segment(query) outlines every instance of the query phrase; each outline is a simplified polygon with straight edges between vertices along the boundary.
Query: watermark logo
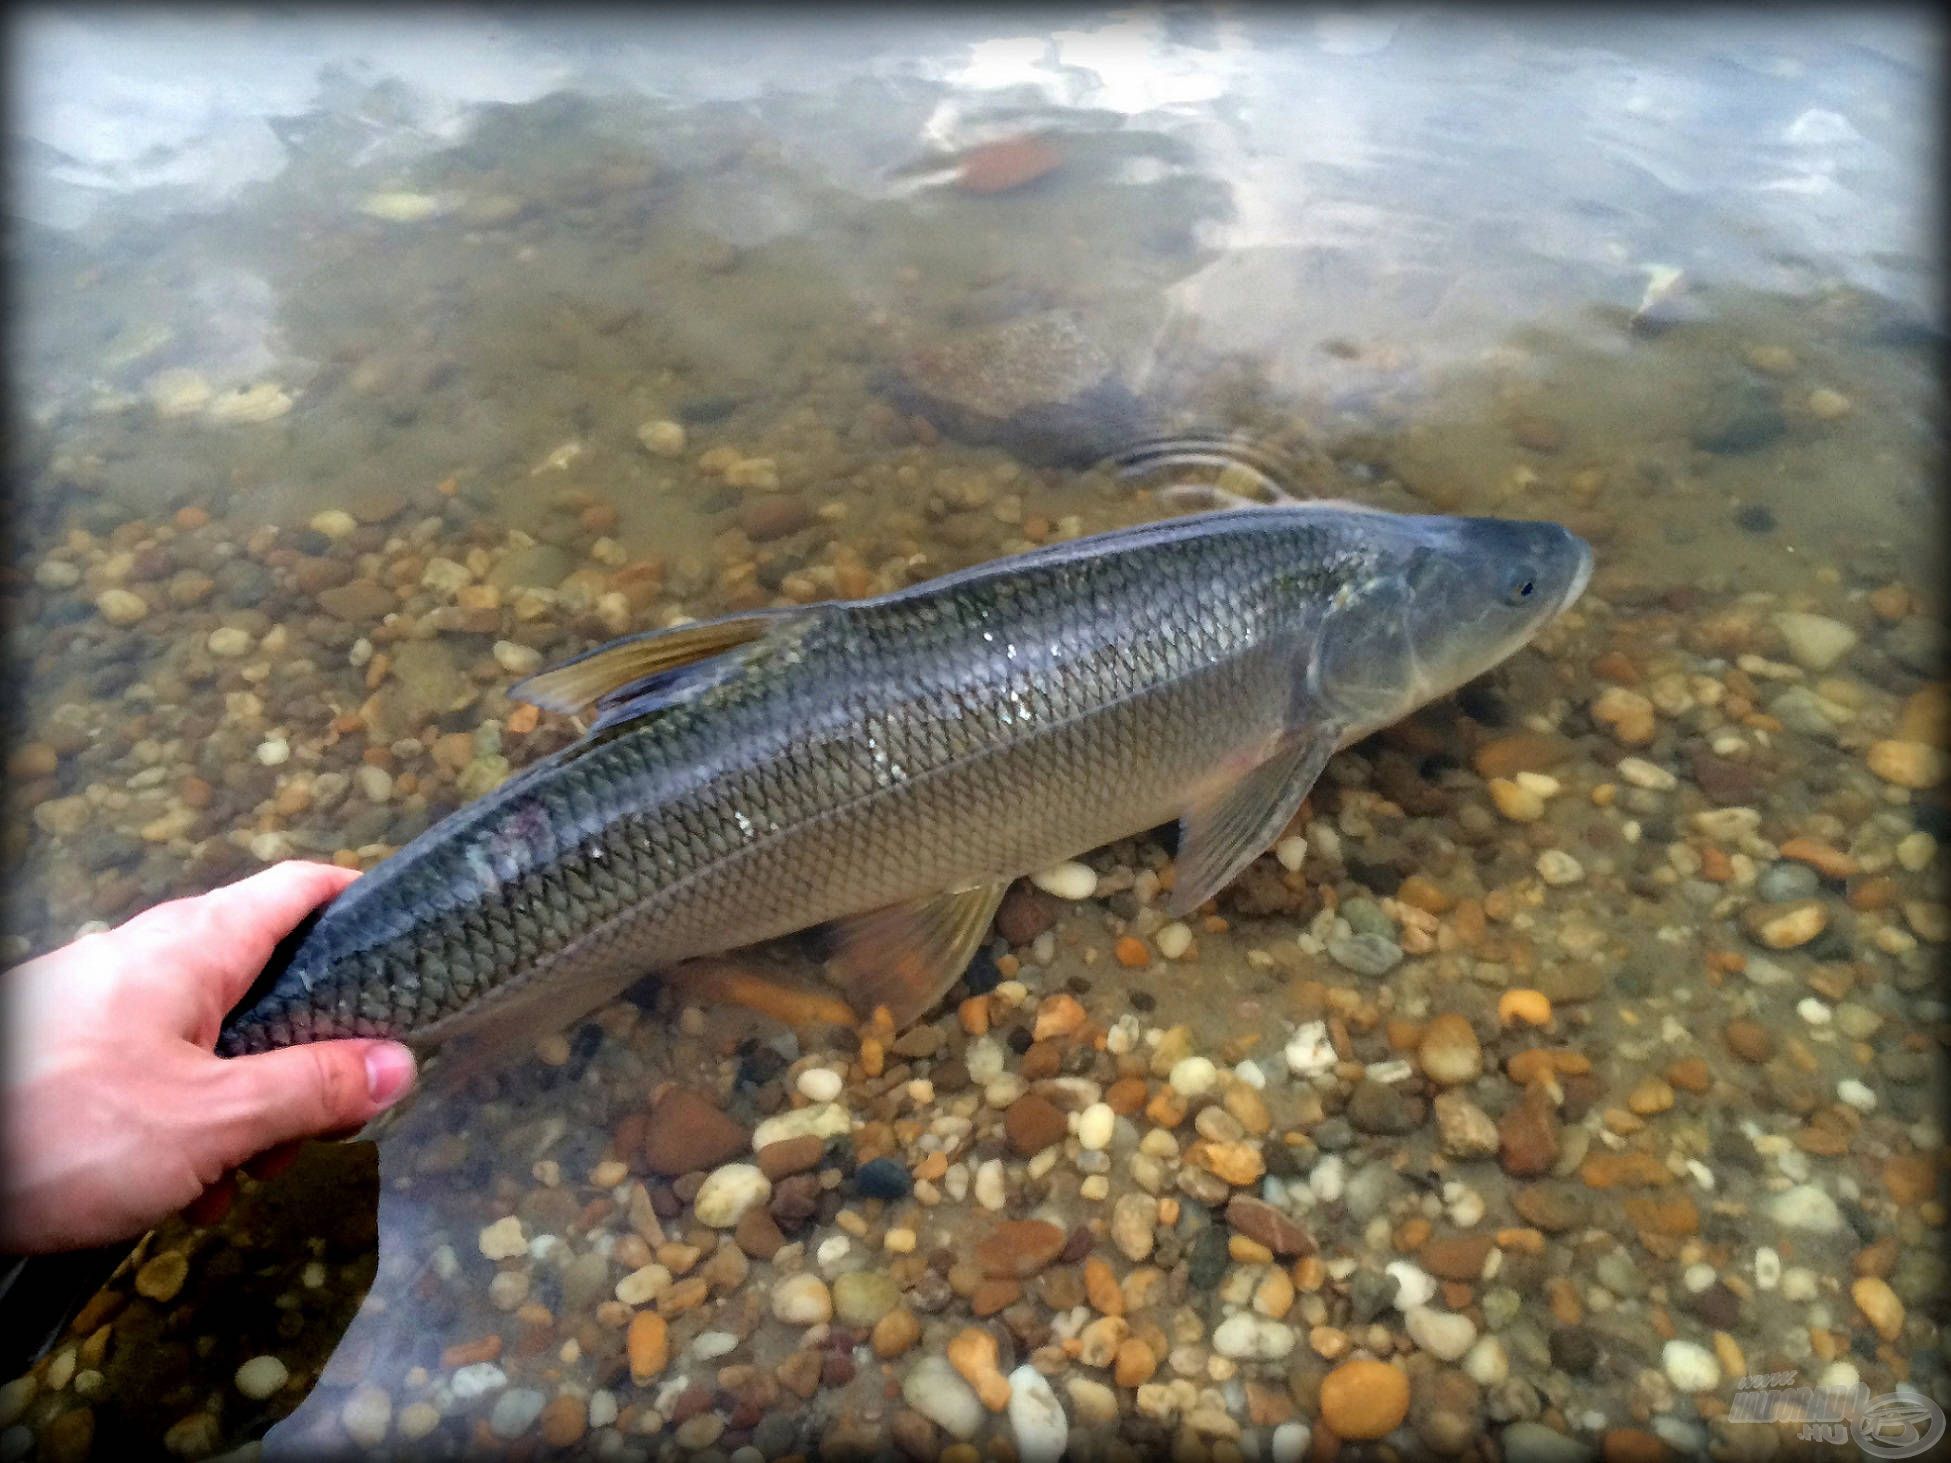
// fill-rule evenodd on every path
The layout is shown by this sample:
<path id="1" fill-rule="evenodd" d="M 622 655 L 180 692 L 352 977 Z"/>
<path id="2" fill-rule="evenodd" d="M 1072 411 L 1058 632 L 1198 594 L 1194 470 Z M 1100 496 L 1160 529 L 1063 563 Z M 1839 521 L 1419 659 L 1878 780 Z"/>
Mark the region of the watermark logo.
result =
<path id="1" fill-rule="evenodd" d="M 1947 1424 L 1945 1410 L 1930 1399 L 1914 1392 L 1895 1392 L 1871 1399 L 1851 1425 L 1852 1434 L 1864 1453 L 1877 1458 L 1900 1459 L 1916 1456 L 1935 1446 L 1945 1435 Z"/>
<path id="2" fill-rule="evenodd" d="M 1799 1439 L 1841 1445 L 1854 1441 L 1866 1456 L 1881 1459 L 1906 1459 L 1925 1453 L 1945 1437 L 1947 1426 L 1945 1409 L 1929 1398 L 1911 1390 L 1871 1396 L 1863 1383 L 1817 1387 L 1796 1384 L 1795 1372 L 1776 1372 L 1739 1378 L 1727 1417 L 1728 1422 L 1796 1425 Z"/>

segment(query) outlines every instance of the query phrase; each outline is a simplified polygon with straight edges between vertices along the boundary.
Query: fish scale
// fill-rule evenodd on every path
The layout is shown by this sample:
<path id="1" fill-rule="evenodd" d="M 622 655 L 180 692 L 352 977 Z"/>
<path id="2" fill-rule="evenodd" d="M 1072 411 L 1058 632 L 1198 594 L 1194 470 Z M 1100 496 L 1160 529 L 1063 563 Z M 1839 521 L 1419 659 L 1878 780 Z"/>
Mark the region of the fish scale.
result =
<path id="1" fill-rule="evenodd" d="M 649 685 L 641 713 L 627 712 L 446 819 L 361 879 L 327 909 L 264 992 L 226 1026 L 220 1048 L 233 1054 L 344 1034 L 435 1041 L 525 996 L 537 1030 L 559 1026 L 649 970 L 966 887 L 1005 880 L 1179 816 L 1189 789 L 1278 736 L 1291 716 L 1313 638 L 1337 595 L 1377 573 L 1376 514 L 1272 508 L 1172 520 L 1040 551 L 930 581 L 884 598 L 790 612 L 762 640 Z"/>

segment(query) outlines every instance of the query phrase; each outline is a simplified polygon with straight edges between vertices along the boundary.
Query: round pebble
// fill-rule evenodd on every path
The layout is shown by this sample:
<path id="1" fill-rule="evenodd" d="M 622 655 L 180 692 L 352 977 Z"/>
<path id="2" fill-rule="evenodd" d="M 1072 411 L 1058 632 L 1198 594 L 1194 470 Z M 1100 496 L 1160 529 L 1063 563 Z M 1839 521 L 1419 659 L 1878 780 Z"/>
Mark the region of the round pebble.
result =
<path id="1" fill-rule="evenodd" d="M 279 1358 L 269 1355 L 259 1355 L 248 1360 L 237 1368 L 234 1379 L 238 1392 L 257 1401 L 270 1397 L 284 1386 L 289 1376 L 288 1368 Z"/>
<path id="2" fill-rule="evenodd" d="M 1400 1367 L 1370 1359 L 1354 1359 L 1339 1365 L 1321 1381 L 1319 1400 L 1321 1418 L 1332 1432 L 1342 1439 L 1361 1440 L 1381 1438 L 1400 1426 L 1408 1412 L 1410 1401 L 1410 1379 Z"/>

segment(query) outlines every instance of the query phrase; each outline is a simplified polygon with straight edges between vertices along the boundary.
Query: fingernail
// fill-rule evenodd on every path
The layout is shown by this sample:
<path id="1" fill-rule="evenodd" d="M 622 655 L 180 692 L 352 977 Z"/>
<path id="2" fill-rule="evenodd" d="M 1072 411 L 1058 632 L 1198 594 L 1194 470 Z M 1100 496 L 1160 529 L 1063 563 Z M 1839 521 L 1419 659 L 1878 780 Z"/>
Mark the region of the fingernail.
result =
<path id="1" fill-rule="evenodd" d="M 382 1107 L 390 1105 L 410 1087 L 415 1071 L 415 1058 L 406 1047 L 396 1043 L 380 1042 L 368 1047 L 364 1057 L 370 1099 Z"/>

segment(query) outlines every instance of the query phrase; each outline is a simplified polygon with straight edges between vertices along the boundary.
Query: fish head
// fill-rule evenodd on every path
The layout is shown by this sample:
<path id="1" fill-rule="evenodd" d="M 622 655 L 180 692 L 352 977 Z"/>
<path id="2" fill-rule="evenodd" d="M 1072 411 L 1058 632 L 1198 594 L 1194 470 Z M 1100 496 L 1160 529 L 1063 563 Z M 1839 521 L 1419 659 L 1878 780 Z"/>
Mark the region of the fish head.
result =
<path id="1" fill-rule="evenodd" d="M 1309 676 L 1311 699 L 1320 711 L 1348 729 L 1344 744 L 1399 719 L 1494 667 L 1525 644 L 1580 597 L 1593 569 L 1593 553 L 1584 540 L 1554 522 L 1430 516 L 1386 519 L 1377 515 L 1362 580 L 1346 587 L 1329 607 Z"/>

